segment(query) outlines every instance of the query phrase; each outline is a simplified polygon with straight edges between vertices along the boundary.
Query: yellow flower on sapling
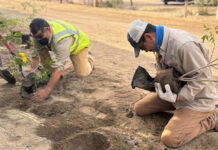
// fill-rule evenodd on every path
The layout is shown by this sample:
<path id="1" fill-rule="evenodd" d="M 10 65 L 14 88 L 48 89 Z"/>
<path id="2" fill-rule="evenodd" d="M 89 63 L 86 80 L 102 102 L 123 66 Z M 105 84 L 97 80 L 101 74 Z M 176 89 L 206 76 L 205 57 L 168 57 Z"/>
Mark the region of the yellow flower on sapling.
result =
<path id="1" fill-rule="evenodd" d="M 21 57 L 25 57 L 25 54 L 23 53 L 19 53 L 20 58 Z"/>
<path id="2" fill-rule="evenodd" d="M 25 57 L 23 57 L 22 60 L 24 63 L 27 63 L 27 58 Z"/>
<path id="3" fill-rule="evenodd" d="M 19 55 L 24 63 L 27 63 L 28 61 L 28 59 L 26 58 L 24 53 L 19 53 Z"/>

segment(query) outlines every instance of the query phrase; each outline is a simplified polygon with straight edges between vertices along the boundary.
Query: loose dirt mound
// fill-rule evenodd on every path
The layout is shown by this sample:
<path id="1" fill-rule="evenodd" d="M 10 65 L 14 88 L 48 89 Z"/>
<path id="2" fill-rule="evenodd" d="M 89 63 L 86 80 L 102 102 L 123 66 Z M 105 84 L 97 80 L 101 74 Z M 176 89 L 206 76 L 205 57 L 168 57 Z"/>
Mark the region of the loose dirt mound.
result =
<path id="1" fill-rule="evenodd" d="M 72 147 L 78 148 L 76 149 L 79 150 L 86 150 L 90 149 L 95 150 L 105 150 L 110 147 L 110 143 L 108 142 L 106 137 L 103 135 L 96 132 L 87 132 L 89 133 L 79 134 L 74 137 L 70 139 L 67 139 L 64 143 L 60 143 L 57 145 L 55 145 L 54 149 L 72 149 Z"/>

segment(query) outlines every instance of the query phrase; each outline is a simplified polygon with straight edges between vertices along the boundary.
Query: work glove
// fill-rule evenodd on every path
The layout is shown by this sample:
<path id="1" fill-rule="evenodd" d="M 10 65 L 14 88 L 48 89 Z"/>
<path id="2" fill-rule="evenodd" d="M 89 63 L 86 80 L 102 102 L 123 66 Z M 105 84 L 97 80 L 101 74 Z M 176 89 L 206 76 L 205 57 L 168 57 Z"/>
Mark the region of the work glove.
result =
<path id="1" fill-rule="evenodd" d="M 160 84 L 161 83 L 155 83 L 155 89 L 160 98 L 166 101 L 170 102 L 175 103 L 177 98 L 177 94 L 176 94 L 172 92 L 170 87 L 169 84 L 166 84 L 165 87 L 166 92 L 164 93 Z"/>

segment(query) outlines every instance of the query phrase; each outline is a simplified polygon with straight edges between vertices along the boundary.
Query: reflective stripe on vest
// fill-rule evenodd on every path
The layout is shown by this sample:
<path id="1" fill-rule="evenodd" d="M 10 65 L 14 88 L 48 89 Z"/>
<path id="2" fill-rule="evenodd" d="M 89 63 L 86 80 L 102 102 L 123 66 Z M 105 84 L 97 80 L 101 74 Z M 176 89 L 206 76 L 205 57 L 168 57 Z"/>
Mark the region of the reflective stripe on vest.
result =
<path id="1" fill-rule="evenodd" d="M 65 30 L 60 32 L 55 35 L 54 35 L 53 39 L 54 43 L 56 43 L 58 39 L 59 38 L 67 34 L 74 35 L 76 34 L 78 37 L 76 45 L 72 52 L 72 53 L 76 51 L 79 45 L 80 36 L 79 31 L 79 30 L 74 27 L 76 30 L 76 32 L 67 27 L 66 25 L 58 21 L 52 21 L 55 22 L 61 25 L 65 28 Z"/>

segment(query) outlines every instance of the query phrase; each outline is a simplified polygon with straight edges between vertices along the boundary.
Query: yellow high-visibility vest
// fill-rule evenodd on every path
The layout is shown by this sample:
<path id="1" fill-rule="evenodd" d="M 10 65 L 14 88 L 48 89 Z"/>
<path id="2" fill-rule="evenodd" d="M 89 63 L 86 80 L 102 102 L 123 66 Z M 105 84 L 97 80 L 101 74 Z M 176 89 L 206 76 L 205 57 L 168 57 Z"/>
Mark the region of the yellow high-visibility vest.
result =
<path id="1" fill-rule="evenodd" d="M 48 22 L 52 29 L 53 39 L 52 38 L 54 45 L 50 45 L 53 47 L 61 40 L 64 38 L 71 36 L 73 36 L 75 40 L 73 45 L 72 45 L 70 50 L 72 55 L 76 55 L 77 54 L 83 49 L 90 46 L 90 42 L 86 34 L 72 25 L 68 23 L 62 21 L 56 20 L 54 21 L 48 21 Z"/>

